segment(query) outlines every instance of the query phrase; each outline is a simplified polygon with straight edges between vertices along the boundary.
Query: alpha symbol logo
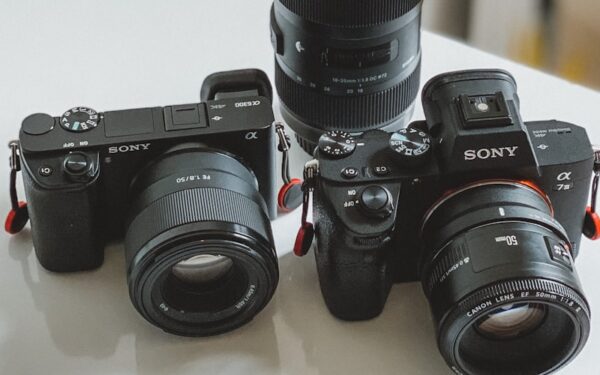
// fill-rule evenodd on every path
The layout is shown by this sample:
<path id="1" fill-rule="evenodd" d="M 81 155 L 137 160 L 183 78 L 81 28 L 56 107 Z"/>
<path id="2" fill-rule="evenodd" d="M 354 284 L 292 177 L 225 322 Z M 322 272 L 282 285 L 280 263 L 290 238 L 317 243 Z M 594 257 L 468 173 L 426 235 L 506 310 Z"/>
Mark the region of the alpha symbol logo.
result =
<path id="1" fill-rule="evenodd" d="M 464 153 L 464 160 L 468 161 L 481 160 L 493 159 L 511 157 L 516 157 L 517 150 L 519 149 L 519 146 L 514 146 L 512 147 L 490 148 L 484 148 L 476 150 L 466 150 Z"/>
<path id="2" fill-rule="evenodd" d="M 258 140 L 258 132 L 249 132 L 245 135 L 245 139 L 248 140 Z"/>

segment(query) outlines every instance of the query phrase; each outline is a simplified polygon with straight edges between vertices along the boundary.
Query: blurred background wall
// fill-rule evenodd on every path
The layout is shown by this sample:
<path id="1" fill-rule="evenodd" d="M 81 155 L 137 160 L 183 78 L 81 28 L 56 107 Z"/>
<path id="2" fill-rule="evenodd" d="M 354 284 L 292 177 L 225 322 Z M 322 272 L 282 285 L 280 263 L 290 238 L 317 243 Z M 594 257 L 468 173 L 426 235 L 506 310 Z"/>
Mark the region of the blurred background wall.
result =
<path id="1" fill-rule="evenodd" d="M 466 42 L 478 48 L 525 63 L 600 90 L 600 0 L 425 0 L 423 16 L 425 28 Z"/>

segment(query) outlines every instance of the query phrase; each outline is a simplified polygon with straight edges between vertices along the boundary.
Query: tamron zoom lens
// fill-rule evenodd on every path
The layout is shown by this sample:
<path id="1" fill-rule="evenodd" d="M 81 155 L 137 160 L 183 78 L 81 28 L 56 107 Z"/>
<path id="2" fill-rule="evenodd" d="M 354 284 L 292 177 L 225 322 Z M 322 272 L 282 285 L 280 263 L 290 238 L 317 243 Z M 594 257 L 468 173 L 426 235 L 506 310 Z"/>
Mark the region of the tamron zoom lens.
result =
<path id="1" fill-rule="evenodd" d="M 296 133 L 297 139 L 306 152 L 312 153 L 317 140 L 324 131 L 336 130 L 359 132 L 379 128 L 392 131 L 403 127 L 410 118 L 419 87 L 421 54 L 420 42 L 421 0 L 275 0 L 271 15 L 272 41 L 276 53 L 275 74 L 276 87 L 281 101 L 281 109 L 283 117 Z"/>
<path id="2" fill-rule="evenodd" d="M 572 360 L 584 346 L 590 331 L 590 310 L 582 291 L 571 255 L 571 245 L 563 228 L 552 216 L 552 208 L 545 195 L 533 185 L 525 182 L 497 180 L 475 183 L 446 196 L 431 209 L 425 220 L 423 235 L 427 250 L 423 270 L 423 287 L 430 302 L 437 330 L 440 351 L 450 366 L 459 374 L 504 374 L 509 375 L 548 374 L 562 367 Z"/>
<path id="3" fill-rule="evenodd" d="M 204 336 L 217 334 L 232 330 L 251 320 L 271 299 L 278 281 L 278 267 L 266 204 L 259 193 L 256 178 L 252 172 L 232 155 L 200 146 L 189 146 L 169 151 L 142 170 L 132 184 L 131 195 L 133 199 L 125 242 L 130 296 L 135 307 L 148 321 L 168 332 L 186 336 Z"/>

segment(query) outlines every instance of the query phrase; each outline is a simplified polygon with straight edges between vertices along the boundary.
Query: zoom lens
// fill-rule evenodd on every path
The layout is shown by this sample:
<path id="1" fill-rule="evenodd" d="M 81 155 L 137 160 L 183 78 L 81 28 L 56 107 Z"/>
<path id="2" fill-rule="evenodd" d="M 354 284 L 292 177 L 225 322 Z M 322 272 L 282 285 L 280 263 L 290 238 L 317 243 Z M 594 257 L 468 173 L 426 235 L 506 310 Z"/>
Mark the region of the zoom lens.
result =
<path id="1" fill-rule="evenodd" d="M 188 336 L 204 336 L 217 334 L 232 330 L 246 323 L 262 310 L 272 297 L 278 281 L 278 267 L 266 205 L 258 190 L 256 179 L 253 173 L 231 155 L 197 146 L 189 145 L 164 154 L 141 171 L 132 184 L 131 193 L 133 200 L 125 243 L 128 268 L 128 282 L 131 299 L 137 310 L 150 322 L 168 332 Z"/>
<path id="2" fill-rule="evenodd" d="M 426 248 L 422 274 L 423 287 L 431 306 L 437 331 L 439 348 L 446 361 L 458 374 L 548 374 L 567 364 L 584 346 L 590 331 L 590 312 L 574 268 L 570 242 L 563 228 L 553 219 L 551 206 L 546 196 L 531 183 L 498 180 L 473 184 L 446 196 L 431 209 L 425 218 L 422 235 Z"/>
<path id="3" fill-rule="evenodd" d="M 421 54 L 420 42 L 421 0 L 275 0 L 271 17 L 272 40 L 276 53 L 275 82 L 282 103 L 281 108 L 283 117 L 296 133 L 299 144 L 311 154 L 321 134 L 326 131 L 337 130 L 357 132 L 380 128 L 391 131 L 401 128 L 409 120 L 419 87 Z"/>

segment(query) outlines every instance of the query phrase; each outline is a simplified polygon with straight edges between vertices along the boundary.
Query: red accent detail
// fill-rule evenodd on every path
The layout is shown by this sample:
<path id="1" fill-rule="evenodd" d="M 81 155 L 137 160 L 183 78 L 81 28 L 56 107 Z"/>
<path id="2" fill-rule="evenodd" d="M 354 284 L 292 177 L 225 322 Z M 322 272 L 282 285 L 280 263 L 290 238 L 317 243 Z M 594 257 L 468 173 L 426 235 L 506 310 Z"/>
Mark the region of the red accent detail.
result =
<path id="1" fill-rule="evenodd" d="M 600 240 L 600 217 L 597 212 L 592 211 L 592 207 L 587 207 L 586 212 L 586 214 L 589 220 L 594 224 L 595 230 L 595 231 L 592 237 L 589 238 L 592 240 Z"/>
<path id="2" fill-rule="evenodd" d="M 5 231 L 10 234 L 15 234 L 21 231 L 22 228 L 14 228 L 14 221 L 17 214 L 16 210 L 11 209 L 8 214 L 5 221 Z M 19 209 L 25 209 L 27 205 L 26 202 L 21 201 L 17 204 L 19 205 Z"/>
<path id="3" fill-rule="evenodd" d="M 284 205 L 285 201 L 285 198 L 289 190 L 294 186 L 300 184 L 302 184 L 302 180 L 295 178 L 288 182 L 290 183 L 283 185 L 278 194 L 278 205 L 280 209 L 287 212 L 291 211 L 289 208 Z"/>
<path id="4" fill-rule="evenodd" d="M 311 223 L 305 223 L 298 231 L 293 249 L 294 254 L 299 257 L 302 257 L 306 255 L 309 249 L 305 247 L 306 236 L 310 234 L 313 230 Z"/>

